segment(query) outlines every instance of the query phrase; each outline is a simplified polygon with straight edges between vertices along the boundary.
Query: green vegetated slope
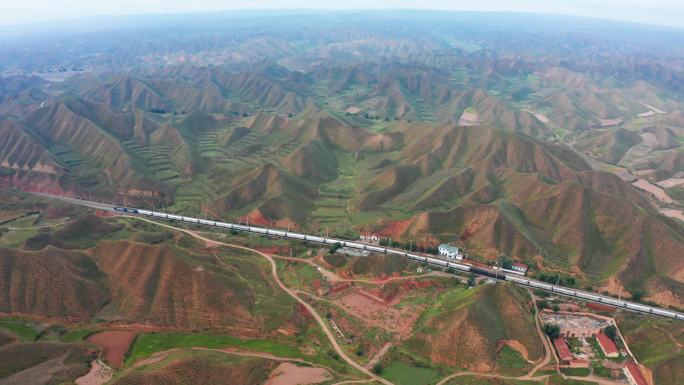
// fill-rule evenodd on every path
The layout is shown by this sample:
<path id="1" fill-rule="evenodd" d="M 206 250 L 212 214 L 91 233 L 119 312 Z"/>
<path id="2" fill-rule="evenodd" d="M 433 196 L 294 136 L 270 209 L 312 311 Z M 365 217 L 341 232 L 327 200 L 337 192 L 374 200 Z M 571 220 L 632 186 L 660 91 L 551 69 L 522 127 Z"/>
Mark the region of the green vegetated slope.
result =
<path id="1" fill-rule="evenodd" d="M 453 241 L 467 247 L 471 252 L 489 257 L 504 254 L 530 262 L 538 256 L 545 267 L 584 271 L 586 280 L 596 284 L 617 275 L 628 290 L 642 290 L 652 293 L 672 291 L 670 283 L 684 265 L 684 261 L 672 257 L 684 250 L 682 224 L 661 218 L 644 196 L 612 174 L 592 170 L 586 162 L 565 145 L 544 143 L 523 134 L 486 127 L 464 127 L 424 123 L 388 122 L 382 134 L 351 124 L 323 110 L 310 109 L 293 118 L 262 112 L 250 117 L 218 117 L 196 113 L 179 119 L 177 123 L 152 125 L 138 140 L 134 128 L 130 133 L 103 132 L 131 163 L 118 173 L 108 169 L 104 174 L 110 179 L 99 186 L 113 183 L 131 194 L 129 199 L 140 206 L 171 206 L 173 211 L 195 214 L 206 212 L 213 216 L 238 220 L 247 216 L 255 224 L 301 227 L 314 232 L 340 233 L 365 229 L 381 231 L 397 239 L 416 239 L 420 242 Z M 126 136 L 134 141 L 168 147 L 154 154 L 126 142 Z M 83 122 L 83 130 L 103 130 L 101 126 Z M 84 162 L 97 169 L 100 160 L 90 157 Z M 77 109 L 64 103 L 57 111 Z M 87 155 L 87 148 L 78 152 Z"/>
<path id="2" fill-rule="evenodd" d="M 511 375 L 522 375 L 532 367 L 526 360 L 534 361 L 540 359 L 543 353 L 540 338 L 535 328 L 533 316 L 529 308 L 527 294 L 519 289 L 505 285 L 482 285 L 472 289 L 460 287 L 446 291 L 437 298 L 434 305 L 429 307 L 421 316 L 414 327 L 413 335 L 393 352 L 393 359 L 408 365 L 433 367 L 445 372 L 456 370 L 487 372 L 494 371 Z"/>
<path id="3" fill-rule="evenodd" d="M 651 369 L 656 384 L 663 384 L 676 383 L 684 374 L 684 353 L 682 349 L 684 345 L 684 328 L 679 322 L 651 319 L 641 316 L 631 315 L 618 319 L 618 325 L 632 352 L 640 363 Z"/>
<path id="4" fill-rule="evenodd" d="M 139 206 L 165 208 L 176 212 L 294 228 L 320 233 L 354 235 L 361 231 L 379 232 L 405 242 L 414 239 L 422 245 L 450 241 L 488 259 L 504 254 L 544 268 L 577 272 L 583 284 L 601 285 L 613 277 L 630 292 L 644 291 L 650 299 L 683 298 L 679 277 L 684 261 L 675 257 L 684 251 L 683 224 L 658 214 L 647 197 L 614 175 L 594 170 L 575 150 L 604 163 L 632 162 L 639 147 L 654 141 L 637 168 L 653 168 L 654 181 L 675 175 L 680 168 L 682 123 L 676 96 L 655 79 L 618 81 L 549 63 L 505 66 L 461 52 L 438 59 L 404 40 L 381 51 L 406 59 L 414 57 L 401 50 L 418 51 L 423 64 L 408 65 L 400 61 L 380 61 L 368 51 L 360 62 L 346 56 L 295 72 L 269 62 L 249 67 L 179 65 L 106 75 L 77 76 L 55 87 L 67 91 L 11 119 L 2 119 L 0 135 L 16 145 L 0 147 L 0 158 L 6 182 L 24 188 L 74 192 L 101 200 L 126 201 Z M 275 49 L 278 55 L 298 55 L 297 50 Z M 457 126 L 465 112 L 473 126 Z M 442 46 L 424 42 L 438 53 Z M 376 47 L 377 40 L 360 43 Z M 345 43 L 335 49 L 351 49 Z"/>

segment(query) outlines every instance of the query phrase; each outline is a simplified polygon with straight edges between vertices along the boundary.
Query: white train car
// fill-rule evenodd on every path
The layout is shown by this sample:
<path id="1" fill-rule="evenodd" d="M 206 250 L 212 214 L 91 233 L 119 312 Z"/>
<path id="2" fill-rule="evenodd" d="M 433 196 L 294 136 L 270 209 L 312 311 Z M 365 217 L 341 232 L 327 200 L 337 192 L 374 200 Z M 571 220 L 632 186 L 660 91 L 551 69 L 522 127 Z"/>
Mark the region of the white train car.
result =
<path id="1" fill-rule="evenodd" d="M 198 224 L 199 222 L 200 221 L 196 218 L 191 217 L 187 217 L 183 216 L 182 219 L 182 221 L 192 223 Z"/>
<path id="2" fill-rule="evenodd" d="M 159 212 L 152 212 L 152 216 L 155 217 L 163 218 L 167 218 L 168 216 L 167 214 Z"/>
<path id="3" fill-rule="evenodd" d="M 305 236 L 304 234 L 289 232 L 287 234 L 286 232 L 286 237 L 301 240 L 305 240 Z"/>
<path id="4" fill-rule="evenodd" d="M 576 292 L 576 291 L 564 288 L 557 286 L 553 286 L 553 291 L 559 293 L 570 296 L 575 296 Z"/>
<path id="5" fill-rule="evenodd" d="M 677 314 L 677 319 L 679 320 L 683 320 L 684 322 L 684 314 L 680 313 Z"/>
<path id="6" fill-rule="evenodd" d="M 600 297 L 600 302 L 608 304 L 619 307 L 625 307 L 625 302 L 623 301 L 607 297 L 602 297 L 604 296 Z"/>
<path id="7" fill-rule="evenodd" d="M 627 309 L 634 310 L 647 313 L 651 313 L 652 308 L 649 306 L 642 305 L 628 302 L 626 302 L 626 306 L 625 306 Z"/>
<path id="8" fill-rule="evenodd" d="M 448 262 L 443 260 L 432 258 L 426 258 L 426 262 L 432 264 L 439 266 L 448 267 Z"/>
<path id="9" fill-rule="evenodd" d="M 339 243 L 339 241 L 335 239 L 329 238 L 323 238 L 323 243 L 332 245 L 338 243 Z"/>
<path id="10" fill-rule="evenodd" d="M 275 230 L 269 230 L 271 229 L 267 230 L 268 235 L 282 237 L 284 237 L 286 233 L 285 231 Z"/>
<path id="11" fill-rule="evenodd" d="M 216 221 L 215 226 L 223 228 L 232 229 L 233 225 L 229 223 L 221 222 L 217 222 Z"/>
<path id="12" fill-rule="evenodd" d="M 386 249 L 384 248 L 379 247 L 370 245 L 367 245 L 366 248 L 367 250 L 379 253 L 386 253 Z"/>
<path id="13" fill-rule="evenodd" d="M 167 214 L 167 216 L 166 218 L 174 220 L 182 221 L 183 219 L 183 217 L 181 216 L 171 214 Z"/>
<path id="14" fill-rule="evenodd" d="M 651 311 L 652 314 L 658 315 L 670 318 L 675 318 L 677 317 L 677 313 L 673 311 L 670 311 L 657 308 L 653 307 Z"/>
<path id="15" fill-rule="evenodd" d="M 520 278 L 512 275 L 507 274 L 506 276 L 505 274 L 505 280 L 511 281 L 518 284 L 527 286 L 528 284 L 529 286 L 529 280 Z"/>
<path id="16" fill-rule="evenodd" d="M 575 295 L 579 298 L 585 299 L 593 301 L 600 301 L 600 296 L 584 292 L 580 291 L 577 291 Z"/>
<path id="17" fill-rule="evenodd" d="M 408 254 L 405 252 L 400 251 L 392 249 L 387 249 L 387 253 L 390 254 L 398 255 L 406 257 L 408 257 Z"/>
<path id="18" fill-rule="evenodd" d="M 216 222 L 215 221 L 205 220 L 203 219 L 199 219 L 199 224 L 211 226 L 216 226 Z"/>
<path id="19" fill-rule="evenodd" d="M 466 271 L 470 271 L 471 267 L 467 265 L 459 264 L 458 263 L 448 262 L 447 265 L 447 267 L 452 268 L 457 270 Z"/>
<path id="20" fill-rule="evenodd" d="M 267 234 L 267 230 L 265 228 L 257 227 L 249 227 L 249 229 L 248 231 L 261 234 Z"/>
<path id="21" fill-rule="evenodd" d="M 139 214 L 151 216 L 152 215 L 152 211 L 147 210 L 143 209 L 139 209 L 138 212 Z"/>
<path id="22" fill-rule="evenodd" d="M 529 280 L 529 286 L 546 290 L 552 291 L 553 286 L 549 284 L 544 283 L 532 280 Z"/>
<path id="23" fill-rule="evenodd" d="M 353 242 L 345 241 L 344 244 L 347 247 L 359 249 L 365 249 L 366 246 L 362 244 Z"/>
<path id="24" fill-rule="evenodd" d="M 231 226 L 233 227 L 232 228 L 239 231 L 250 231 L 250 228 L 247 226 L 235 224 Z"/>
<path id="25" fill-rule="evenodd" d="M 326 243 L 324 238 L 323 237 L 313 236 L 307 235 L 306 238 L 307 241 L 322 243 Z"/>

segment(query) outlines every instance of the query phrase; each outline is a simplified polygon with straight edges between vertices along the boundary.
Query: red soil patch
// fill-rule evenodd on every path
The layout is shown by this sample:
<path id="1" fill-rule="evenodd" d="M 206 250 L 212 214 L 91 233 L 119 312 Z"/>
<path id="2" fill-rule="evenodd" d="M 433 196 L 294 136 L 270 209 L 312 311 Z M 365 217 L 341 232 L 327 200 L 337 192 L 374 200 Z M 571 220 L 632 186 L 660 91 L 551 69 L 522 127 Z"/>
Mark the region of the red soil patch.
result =
<path id="1" fill-rule="evenodd" d="M 123 364 L 123 359 L 131 344 L 135 335 L 132 331 L 106 331 L 94 334 L 88 337 L 86 341 L 96 344 L 102 347 L 105 360 L 112 364 L 115 367 L 120 368 Z"/>
<path id="2" fill-rule="evenodd" d="M 383 229 L 379 231 L 379 235 L 387 236 L 394 238 L 400 238 L 408 229 L 410 225 L 411 221 L 409 218 L 408 220 L 398 221 L 393 221 L 388 223 Z"/>
<path id="3" fill-rule="evenodd" d="M 264 215 L 259 209 L 255 209 L 245 216 L 239 219 L 243 222 L 247 222 L 254 225 L 261 226 L 277 227 L 294 229 L 298 228 L 297 224 L 293 221 L 288 218 L 277 220 L 273 220 Z"/>
<path id="4" fill-rule="evenodd" d="M 614 312 L 615 308 L 607 305 L 590 302 L 586 304 L 586 307 L 591 310 L 605 312 Z"/>

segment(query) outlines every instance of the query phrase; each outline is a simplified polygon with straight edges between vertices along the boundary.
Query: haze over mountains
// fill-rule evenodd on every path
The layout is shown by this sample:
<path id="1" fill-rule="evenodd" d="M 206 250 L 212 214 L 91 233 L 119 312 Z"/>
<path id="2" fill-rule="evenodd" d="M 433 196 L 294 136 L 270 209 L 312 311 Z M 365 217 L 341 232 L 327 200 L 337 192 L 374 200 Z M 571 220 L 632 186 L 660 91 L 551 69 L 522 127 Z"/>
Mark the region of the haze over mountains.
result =
<path id="1" fill-rule="evenodd" d="M 3 183 L 25 189 L 91 196 L 101 200 L 126 200 L 129 204 L 228 219 L 340 234 L 375 232 L 425 247 L 450 240 L 475 255 L 492 260 L 503 254 L 545 270 L 577 275 L 583 284 L 612 292 L 645 292 L 648 299 L 664 305 L 684 306 L 684 213 L 684 103 L 684 34 L 681 30 L 592 20 L 503 14 L 411 12 L 377 13 L 367 12 L 244 12 L 207 15 L 120 18 L 103 28 L 80 27 L 52 34 L 38 33 L 0 41 L 0 161 Z M 133 256 L 130 244 L 115 243 L 107 246 Z M 94 284 L 104 299 L 118 292 Z M 104 274 L 124 274 L 113 267 Z M 81 258 L 70 251 L 63 259 Z M 73 311 L 87 312 L 88 303 Z M 130 314 L 147 314 L 143 308 Z"/>

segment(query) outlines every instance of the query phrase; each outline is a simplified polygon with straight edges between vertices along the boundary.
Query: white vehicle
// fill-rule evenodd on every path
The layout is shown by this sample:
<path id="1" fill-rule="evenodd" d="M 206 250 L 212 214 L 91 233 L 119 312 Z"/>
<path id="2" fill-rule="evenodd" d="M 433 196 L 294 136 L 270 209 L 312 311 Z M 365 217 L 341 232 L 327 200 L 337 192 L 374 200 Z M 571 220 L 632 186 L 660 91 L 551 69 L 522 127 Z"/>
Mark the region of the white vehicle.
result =
<path id="1" fill-rule="evenodd" d="M 304 234 L 288 232 L 286 235 L 287 237 L 297 239 L 303 240 L 305 239 L 305 235 Z"/>
<path id="2" fill-rule="evenodd" d="M 324 238 L 323 241 L 325 244 L 329 244 L 332 245 L 336 243 L 338 243 L 338 241 L 334 239 L 326 238 Z"/>
<path id="3" fill-rule="evenodd" d="M 381 253 L 385 253 L 387 249 L 375 246 L 368 245 L 367 244 L 366 249 L 375 252 Z"/>
<path id="4" fill-rule="evenodd" d="M 325 239 L 321 237 L 313 236 L 308 236 L 307 234 L 306 239 L 308 241 L 309 241 L 321 243 L 325 243 Z"/>
<path id="5" fill-rule="evenodd" d="M 448 265 L 449 264 L 445 261 L 433 258 L 426 258 L 426 260 L 428 263 L 435 264 L 435 265 L 447 267 Z"/>
<path id="6" fill-rule="evenodd" d="M 267 230 L 263 228 L 257 227 L 249 227 L 249 231 L 262 234 L 267 234 Z"/>
<path id="7" fill-rule="evenodd" d="M 528 285 L 529 280 L 519 278 L 511 275 L 505 275 L 505 279 L 522 285 Z"/>
<path id="8" fill-rule="evenodd" d="M 651 313 L 654 314 L 671 318 L 676 318 L 677 314 L 676 312 L 670 311 L 665 310 L 657 308 L 653 307 L 655 308 L 652 308 Z"/>
<path id="9" fill-rule="evenodd" d="M 365 245 L 358 243 L 351 242 L 345 241 L 344 244 L 347 247 L 359 249 L 365 249 Z"/>
<path id="10" fill-rule="evenodd" d="M 600 301 L 601 296 L 591 294 L 579 291 L 577 291 L 576 294 L 577 297 L 594 301 Z"/>
<path id="11" fill-rule="evenodd" d="M 199 224 L 207 225 L 212 226 L 216 226 L 216 222 L 207 220 L 199 219 Z"/>
<path id="12" fill-rule="evenodd" d="M 158 212 L 152 212 L 152 216 L 154 217 L 167 218 L 168 216 L 167 214 Z"/>
<path id="13" fill-rule="evenodd" d="M 236 224 L 232 226 L 233 229 L 241 231 L 250 231 L 249 227 L 242 225 L 238 225 Z"/>
<path id="14" fill-rule="evenodd" d="M 627 308 L 631 310 L 635 310 L 643 312 L 650 313 L 652 308 L 648 306 L 641 305 L 628 302 L 626 304 L 626 308 Z"/>
<path id="15" fill-rule="evenodd" d="M 451 263 L 451 262 L 447 264 L 449 268 L 451 268 L 463 271 L 470 271 L 470 266 L 460 264 L 456 263 Z"/>
<path id="16" fill-rule="evenodd" d="M 544 283 L 532 280 L 529 280 L 529 285 L 536 288 L 539 288 L 547 290 L 552 290 L 553 286 L 549 284 Z"/>
<path id="17" fill-rule="evenodd" d="M 682 320 L 684 320 L 684 314 L 680 313 L 677 314 L 677 319 Z"/>
<path id="18" fill-rule="evenodd" d="M 233 227 L 232 224 L 221 222 L 216 222 L 215 225 L 219 227 L 225 228 L 229 228 L 229 229 Z"/>
<path id="19" fill-rule="evenodd" d="M 183 219 L 183 217 L 181 216 L 169 214 L 168 213 L 167 218 L 170 219 L 182 221 Z"/>
<path id="20" fill-rule="evenodd" d="M 576 292 L 573 290 L 571 290 L 556 286 L 553 286 L 553 291 L 556 292 L 567 295 L 572 296 L 574 296 Z"/>
<path id="21" fill-rule="evenodd" d="M 391 249 L 387 249 L 387 253 L 390 254 L 398 255 L 407 257 L 407 253 L 396 250 Z"/>
<path id="22" fill-rule="evenodd" d="M 147 215 L 149 215 L 147 216 L 152 215 L 152 212 L 148 210 L 140 209 L 138 211 L 139 214 Z"/>
<path id="23" fill-rule="evenodd" d="M 183 216 L 182 219 L 183 221 L 193 223 L 199 223 L 197 218 L 187 217 Z"/>
<path id="24" fill-rule="evenodd" d="M 609 304 L 620 307 L 624 307 L 625 306 L 625 302 L 620 300 L 618 300 L 611 298 L 605 297 L 601 297 L 601 298 L 600 302 Z"/>

